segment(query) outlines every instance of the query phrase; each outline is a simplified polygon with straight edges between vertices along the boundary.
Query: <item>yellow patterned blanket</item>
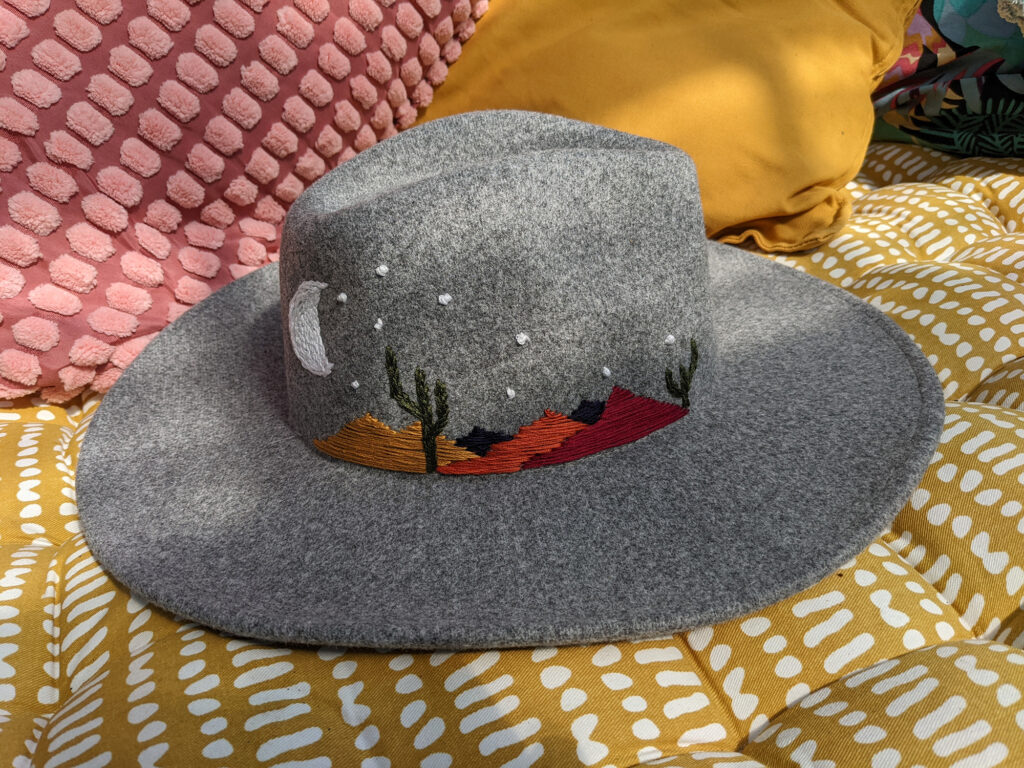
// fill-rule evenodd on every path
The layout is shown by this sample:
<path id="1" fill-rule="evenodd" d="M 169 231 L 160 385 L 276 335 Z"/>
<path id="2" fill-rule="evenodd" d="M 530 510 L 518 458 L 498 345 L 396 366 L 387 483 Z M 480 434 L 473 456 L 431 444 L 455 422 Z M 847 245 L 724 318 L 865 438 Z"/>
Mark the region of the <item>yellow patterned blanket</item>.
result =
<path id="1" fill-rule="evenodd" d="M 796 596 L 743 619 L 655 640 L 595 646 L 461 653 L 398 654 L 269 646 L 227 637 L 181 621 L 132 597 L 99 569 L 78 532 L 73 474 L 80 442 L 99 400 L 94 395 L 67 408 L 22 402 L 0 410 L 0 766 L 259 766 L 384 768 L 470 766 L 736 766 L 751 768 L 873 766 L 1010 766 L 1024 748 L 1024 514 L 1024 162 L 953 158 L 915 146 L 875 144 L 852 188 L 857 199 L 852 220 L 832 242 L 816 251 L 779 260 L 836 283 L 880 307 L 914 337 L 938 371 L 949 401 L 942 443 L 921 485 L 888 531 L 838 572 Z"/>

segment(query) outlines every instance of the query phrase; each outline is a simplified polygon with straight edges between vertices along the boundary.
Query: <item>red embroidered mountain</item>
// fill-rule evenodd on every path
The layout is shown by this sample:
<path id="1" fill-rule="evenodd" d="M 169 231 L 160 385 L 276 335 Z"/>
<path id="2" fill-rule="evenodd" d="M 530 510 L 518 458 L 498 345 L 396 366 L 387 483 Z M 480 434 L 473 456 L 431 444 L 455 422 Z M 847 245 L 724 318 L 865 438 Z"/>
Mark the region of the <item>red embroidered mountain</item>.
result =
<path id="1" fill-rule="evenodd" d="M 623 388 L 614 387 L 600 418 L 593 425 L 575 421 L 559 413 L 548 410 L 542 418 L 521 428 L 512 439 L 494 444 L 484 456 L 439 466 L 437 472 L 444 474 L 486 474 L 515 472 L 519 470 L 569 462 L 604 450 L 633 442 L 678 420 L 689 412 L 677 405 L 639 396 Z"/>
<path id="2" fill-rule="evenodd" d="M 536 455 L 522 465 L 526 469 L 569 462 L 604 450 L 633 442 L 674 422 L 686 415 L 689 411 L 677 405 L 639 396 L 626 389 L 614 387 L 601 416 L 598 421 L 566 439 L 559 447 L 546 453 Z"/>

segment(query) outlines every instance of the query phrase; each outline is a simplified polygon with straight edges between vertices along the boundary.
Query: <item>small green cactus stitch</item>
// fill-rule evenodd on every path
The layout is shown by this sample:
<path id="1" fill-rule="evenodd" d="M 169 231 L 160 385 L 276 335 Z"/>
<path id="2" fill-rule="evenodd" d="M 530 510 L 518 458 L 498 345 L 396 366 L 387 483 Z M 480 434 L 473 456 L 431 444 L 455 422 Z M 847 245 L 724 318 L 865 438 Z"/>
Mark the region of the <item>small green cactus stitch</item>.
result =
<path id="1" fill-rule="evenodd" d="M 696 339 L 690 338 L 690 361 L 686 368 L 681 362 L 678 367 L 679 381 L 677 385 L 670 367 L 666 367 L 665 374 L 666 385 L 670 396 L 681 399 L 682 408 L 690 408 L 689 393 L 693 378 L 698 365 L 699 355 Z"/>
<path id="2" fill-rule="evenodd" d="M 440 380 L 435 380 L 434 397 L 436 401 L 436 416 L 432 407 L 425 371 L 417 366 L 414 375 L 416 398 L 415 404 L 406 393 L 402 385 L 398 365 L 397 357 L 392 347 L 386 346 L 386 367 L 389 383 L 389 395 L 398 404 L 400 408 L 419 420 L 421 427 L 423 448 L 426 459 L 426 472 L 431 473 L 437 470 L 437 451 L 436 440 L 447 424 L 449 415 L 448 392 L 445 383 Z"/>

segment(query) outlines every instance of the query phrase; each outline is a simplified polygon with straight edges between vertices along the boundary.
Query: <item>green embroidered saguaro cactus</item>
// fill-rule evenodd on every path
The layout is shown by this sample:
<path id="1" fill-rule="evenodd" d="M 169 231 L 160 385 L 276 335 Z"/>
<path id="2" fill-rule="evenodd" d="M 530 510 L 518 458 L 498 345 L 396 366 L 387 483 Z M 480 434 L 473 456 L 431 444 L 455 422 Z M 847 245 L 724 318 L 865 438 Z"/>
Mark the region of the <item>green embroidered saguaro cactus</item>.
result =
<path id="1" fill-rule="evenodd" d="M 686 368 L 681 362 L 678 367 L 679 381 L 677 385 L 670 367 L 666 367 L 665 374 L 666 384 L 669 394 L 674 397 L 681 399 L 681 407 L 690 408 L 689 392 L 699 359 L 698 347 L 695 338 L 690 339 L 690 361 Z"/>
<path id="2" fill-rule="evenodd" d="M 421 427 L 423 448 L 426 459 L 426 472 L 431 473 L 437 470 L 437 450 L 436 441 L 447 424 L 449 415 L 448 394 L 446 384 L 440 380 L 435 380 L 434 391 L 434 398 L 436 402 L 436 415 L 432 406 L 425 372 L 417 366 L 414 375 L 416 398 L 415 404 L 406 393 L 402 385 L 398 365 L 397 357 L 392 347 L 386 346 L 386 367 L 389 383 L 389 396 L 405 411 L 420 421 Z"/>

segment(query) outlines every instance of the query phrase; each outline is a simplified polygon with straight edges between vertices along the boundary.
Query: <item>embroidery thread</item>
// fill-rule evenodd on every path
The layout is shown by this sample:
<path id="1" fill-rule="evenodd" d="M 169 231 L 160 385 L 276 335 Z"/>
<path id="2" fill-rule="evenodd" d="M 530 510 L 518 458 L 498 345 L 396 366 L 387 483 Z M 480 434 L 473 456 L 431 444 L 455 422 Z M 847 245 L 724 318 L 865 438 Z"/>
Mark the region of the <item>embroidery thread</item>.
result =
<path id="1" fill-rule="evenodd" d="M 640 396 L 616 386 L 613 390 L 598 419 L 578 432 L 569 436 L 557 447 L 545 453 L 537 453 L 522 464 L 522 470 L 570 462 L 615 447 L 636 441 L 684 417 L 689 411 L 673 403 L 667 403 Z"/>
<path id="2" fill-rule="evenodd" d="M 485 456 L 492 446 L 497 443 L 512 440 L 513 436 L 508 434 L 487 430 L 476 425 L 468 434 L 456 439 L 455 444 L 480 456 Z"/>
<path id="3" fill-rule="evenodd" d="M 512 440 L 500 442 L 492 446 L 485 456 L 464 461 L 454 462 L 438 469 L 439 473 L 456 475 L 477 474 L 504 474 L 518 472 L 533 456 L 554 450 L 575 433 L 587 428 L 586 424 L 570 419 L 562 414 L 551 410 L 546 410 L 544 416 L 530 424 L 522 426 Z"/>
<path id="4" fill-rule="evenodd" d="M 304 281 L 297 288 L 289 303 L 289 312 L 288 316 L 289 334 L 293 351 L 303 368 L 316 376 L 327 377 L 333 369 L 333 364 L 327 358 L 319 320 L 318 307 L 321 291 L 328 287 L 326 283 L 314 281 Z"/>
<path id="5" fill-rule="evenodd" d="M 678 385 L 675 381 L 670 367 L 666 367 L 665 372 L 666 387 L 670 395 L 681 400 L 681 407 L 687 410 L 690 406 L 689 395 L 692 381 L 698 365 L 699 353 L 696 339 L 690 338 L 690 359 L 687 368 L 681 362 L 678 367 L 679 379 Z"/>
<path id="6" fill-rule="evenodd" d="M 589 425 L 595 424 L 600 418 L 606 406 L 605 401 L 583 399 L 574 411 L 570 413 L 569 417 L 574 420 L 582 422 Z"/>
<path id="7" fill-rule="evenodd" d="M 398 432 L 368 414 L 346 424 L 335 434 L 322 439 L 314 439 L 313 443 L 318 450 L 336 459 L 375 468 L 421 474 L 426 472 L 425 457 L 422 447 L 422 430 L 419 422 L 414 422 Z M 438 466 L 474 458 L 478 455 L 440 436 L 436 441 Z"/>
<path id="8" fill-rule="evenodd" d="M 415 367 L 414 378 L 416 397 L 415 404 L 402 387 L 396 352 L 388 345 L 385 351 L 385 363 L 389 384 L 389 395 L 401 408 L 419 421 L 421 425 L 423 451 L 426 459 L 425 472 L 430 473 L 437 471 L 437 440 L 447 423 L 449 415 L 448 393 L 446 384 L 439 379 L 435 381 L 434 396 L 436 403 L 436 414 L 432 406 L 430 393 L 426 380 L 426 373 L 419 367 Z"/>
<path id="9" fill-rule="evenodd" d="M 343 426 L 335 435 L 313 441 L 318 450 L 338 459 L 364 465 L 407 472 L 458 475 L 504 474 L 569 462 L 638 440 L 688 415 L 691 386 L 700 361 L 697 340 L 691 337 L 689 361 L 678 364 L 678 380 L 670 367 L 665 368 L 665 380 L 668 393 L 681 401 L 681 405 L 645 397 L 615 385 L 607 401 L 583 399 L 569 416 L 547 409 L 543 416 L 510 435 L 476 426 L 468 434 L 453 441 L 441 434 L 449 421 L 449 397 L 446 383 L 437 378 L 431 392 L 424 369 L 414 368 L 415 400 L 404 390 L 396 352 L 389 345 L 384 348 L 389 397 L 417 421 L 398 432 L 368 414 Z"/>

